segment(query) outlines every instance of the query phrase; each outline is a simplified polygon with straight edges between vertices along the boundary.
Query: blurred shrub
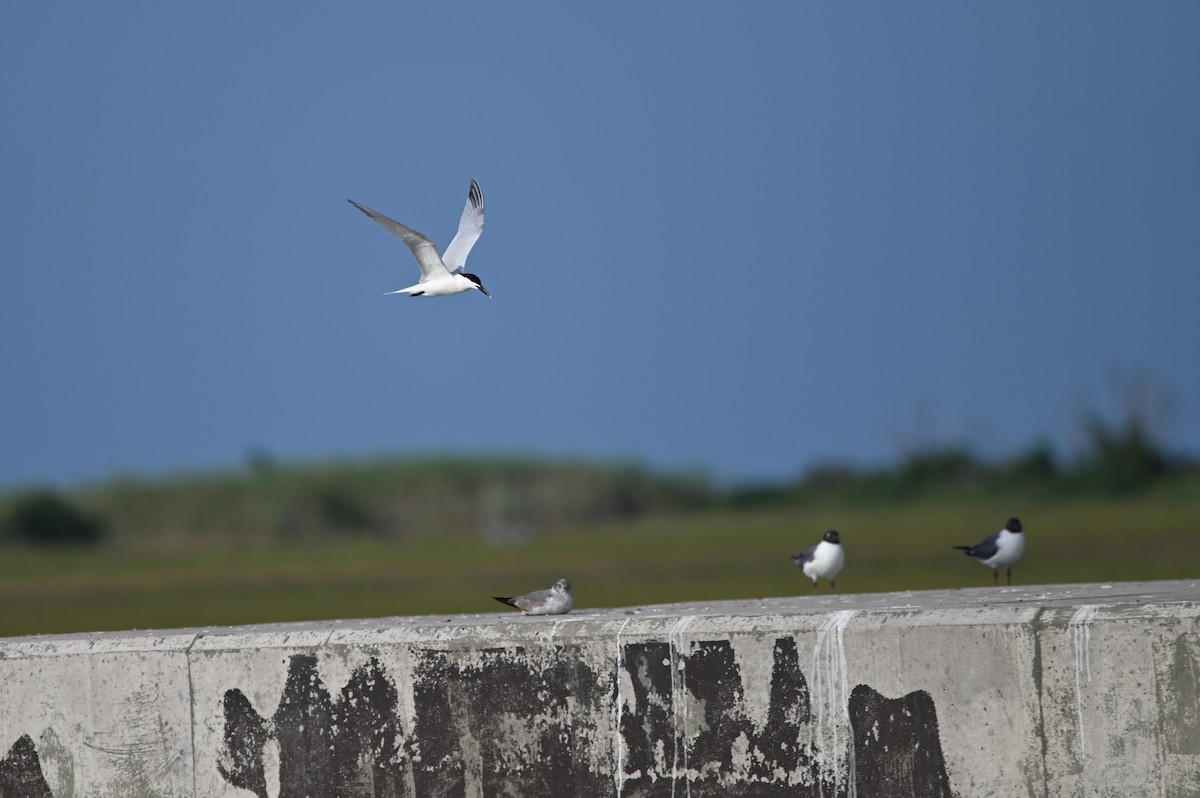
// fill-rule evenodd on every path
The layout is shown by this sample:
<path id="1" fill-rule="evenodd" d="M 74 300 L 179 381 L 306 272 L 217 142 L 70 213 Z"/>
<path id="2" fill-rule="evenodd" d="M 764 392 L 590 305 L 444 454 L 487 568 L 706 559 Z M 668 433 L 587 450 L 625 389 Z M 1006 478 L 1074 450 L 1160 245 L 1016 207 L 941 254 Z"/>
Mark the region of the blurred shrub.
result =
<path id="1" fill-rule="evenodd" d="M 1028 483 L 1045 483 L 1056 479 L 1060 476 L 1058 463 L 1051 445 L 1046 440 L 1041 440 L 1014 458 L 1000 463 L 996 468 L 996 477 L 1003 482 Z"/>
<path id="2" fill-rule="evenodd" d="M 923 490 L 935 486 L 947 486 L 964 485 L 981 476 L 985 468 L 969 450 L 962 446 L 944 445 L 915 450 L 906 455 L 895 470 L 895 477 L 902 485 L 911 490 Z"/>
<path id="3" fill-rule="evenodd" d="M 286 540 L 317 539 L 323 536 L 351 534 L 356 535 L 382 534 L 385 530 L 385 525 L 369 499 L 359 495 L 352 486 L 328 478 L 299 486 L 283 501 L 284 505 L 278 527 L 281 537 Z"/>
<path id="4" fill-rule="evenodd" d="M 19 495 L 10 501 L 7 513 L 2 525 L 4 539 L 35 545 L 90 544 L 101 541 L 106 534 L 106 524 L 101 517 L 76 507 L 73 503 L 54 492 L 46 490 L 34 490 Z"/>
<path id="5" fill-rule="evenodd" d="M 1088 487 L 1115 493 L 1131 493 L 1146 487 L 1154 481 L 1172 472 L 1174 464 L 1150 432 L 1148 424 L 1138 414 L 1131 414 L 1121 422 L 1108 423 L 1097 414 L 1091 412 L 1081 423 L 1087 442 L 1086 451 L 1077 475 L 1081 483 Z"/>

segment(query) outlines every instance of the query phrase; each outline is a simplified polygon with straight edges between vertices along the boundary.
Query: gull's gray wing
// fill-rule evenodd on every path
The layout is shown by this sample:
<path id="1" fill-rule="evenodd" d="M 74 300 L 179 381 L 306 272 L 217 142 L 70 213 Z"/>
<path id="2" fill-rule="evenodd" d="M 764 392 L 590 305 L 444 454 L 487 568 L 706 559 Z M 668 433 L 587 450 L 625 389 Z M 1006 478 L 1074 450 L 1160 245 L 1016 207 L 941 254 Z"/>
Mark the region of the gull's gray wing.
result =
<path id="1" fill-rule="evenodd" d="M 815 544 L 804 551 L 801 554 L 793 555 L 793 559 L 796 565 L 802 565 L 813 560 L 817 548 L 819 544 Z"/>
<path id="2" fill-rule="evenodd" d="M 972 546 L 962 546 L 954 547 L 964 550 L 970 556 L 985 560 L 995 555 L 998 551 L 998 541 L 1000 533 L 998 532 L 989 536 L 979 543 Z"/>
<path id="3" fill-rule="evenodd" d="M 551 589 L 544 589 L 514 597 L 502 597 L 494 596 L 493 598 L 498 601 L 517 608 L 525 612 L 532 612 L 544 606 L 552 599 L 553 595 Z"/>
<path id="4" fill-rule="evenodd" d="M 352 200 L 347 200 L 354 206 L 390 233 L 404 242 L 409 248 L 419 265 L 422 275 L 420 282 L 425 282 L 436 277 L 450 275 L 433 241 L 423 234 Z"/>
<path id="5" fill-rule="evenodd" d="M 457 234 L 446 249 L 442 258 L 446 268 L 451 273 L 458 273 L 464 270 L 467 256 L 484 229 L 484 220 L 485 206 L 483 193 L 478 182 L 473 178 L 470 185 L 468 198 L 461 217 Z"/>
<path id="6" fill-rule="evenodd" d="M 514 604 L 523 611 L 533 613 L 545 608 L 548 603 L 552 601 L 553 595 L 551 589 L 544 589 L 529 593 L 514 599 Z"/>

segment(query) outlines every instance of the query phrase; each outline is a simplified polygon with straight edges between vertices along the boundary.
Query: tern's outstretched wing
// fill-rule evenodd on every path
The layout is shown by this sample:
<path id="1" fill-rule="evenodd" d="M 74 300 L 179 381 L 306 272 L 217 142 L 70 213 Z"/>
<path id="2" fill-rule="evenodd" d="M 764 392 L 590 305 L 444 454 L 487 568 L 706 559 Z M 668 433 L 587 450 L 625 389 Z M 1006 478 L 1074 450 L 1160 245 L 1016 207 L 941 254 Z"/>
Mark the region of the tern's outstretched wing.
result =
<path id="1" fill-rule="evenodd" d="M 347 200 L 353 205 L 393 235 L 400 239 L 408 246 L 419 265 L 422 275 L 420 282 L 425 282 L 435 277 L 448 275 L 449 273 L 433 241 L 421 233 L 406 226 L 352 200 Z"/>
<path id="2" fill-rule="evenodd" d="M 451 273 L 458 273 L 464 270 L 467 256 L 484 229 L 484 220 L 485 206 L 483 193 L 478 182 L 472 178 L 467 201 L 461 217 L 457 234 L 446 249 L 443 255 L 444 264 Z"/>

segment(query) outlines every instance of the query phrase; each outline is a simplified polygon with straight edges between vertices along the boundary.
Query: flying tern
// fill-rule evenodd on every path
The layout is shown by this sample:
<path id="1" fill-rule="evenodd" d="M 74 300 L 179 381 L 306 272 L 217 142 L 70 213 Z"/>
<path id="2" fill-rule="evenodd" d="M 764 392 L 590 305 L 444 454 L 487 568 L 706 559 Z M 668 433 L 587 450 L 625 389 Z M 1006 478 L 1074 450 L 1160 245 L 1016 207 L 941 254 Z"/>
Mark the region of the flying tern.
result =
<path id="1" fill-rule="evenodd" d="M 443 253 L 439 254 L 436 244 L 423 234 L 352 200 L 347 201 L 408 246 L 420 267 L 421 277 L 419 283 L 385 294 L 407 294 L 411 296 L 446 296 L 476 289 L 491 299 L 491 294 L 486 290 L 477 276 L 464 271 L 467 256 L 483 231 L 485 206 L 483 193 L 478 182 L 472 178 L 467 201 L 460 220 L 457 234 Z"/>
<path id="2" fill-rule="evenodd" d="M 998 570 L 1002 568 L 1006 569 L 1008 585 L 1011 585 L 1011 568 L 1022 556 L 1025 544 L 1022 525 L 1019 519 L 1014 517 L 1010 519 L 1002 530 L 989 536 L 979 543 L 971 546 L 954 546 L 953 548 L 963 550 L 966 555 L 973 557 L 993 570 L 994 584 L 998 584 Z"/>
<path id="3" fill-rule="evenodd" d="M 571 592 L 571 586 L 568 580 L 559 578 L 551 588 L 532 592 L 518 597 L 492 597 L 497 601 L 519 609 L 526 615 L 551 615 L 568 613 L 573 608 L 573 598 Z"/>
<path id="4" fill-rule="evenodd" d="M 803 573 L 812 580 L 814 592 L 816 591 L 818 580 L 823 577 L 829 580 L 831 588 L 836 589 L 836 577 L 845 565 L 845 555 L 840 540 L 840 535 L 835 529 L 825 532 L 820 542 L 801 553 L 793 556 L 794 563 L 802 569 Z"/>

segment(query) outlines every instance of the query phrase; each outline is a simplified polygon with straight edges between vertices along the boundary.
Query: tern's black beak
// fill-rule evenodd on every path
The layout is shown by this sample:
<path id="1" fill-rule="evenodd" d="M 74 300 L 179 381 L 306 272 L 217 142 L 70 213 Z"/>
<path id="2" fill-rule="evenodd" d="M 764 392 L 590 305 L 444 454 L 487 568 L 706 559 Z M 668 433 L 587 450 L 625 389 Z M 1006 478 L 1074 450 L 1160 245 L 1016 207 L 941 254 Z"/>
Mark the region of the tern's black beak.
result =
<path id="1" fill-rule="evenodd" d="M 486 295 L 490 299 L 492 298 L 491 294 L 484 288 L 480 279 L 474 274 L 463 272 L 462 276 L 470 281 L 473 285 L 476 288 Z"/>

